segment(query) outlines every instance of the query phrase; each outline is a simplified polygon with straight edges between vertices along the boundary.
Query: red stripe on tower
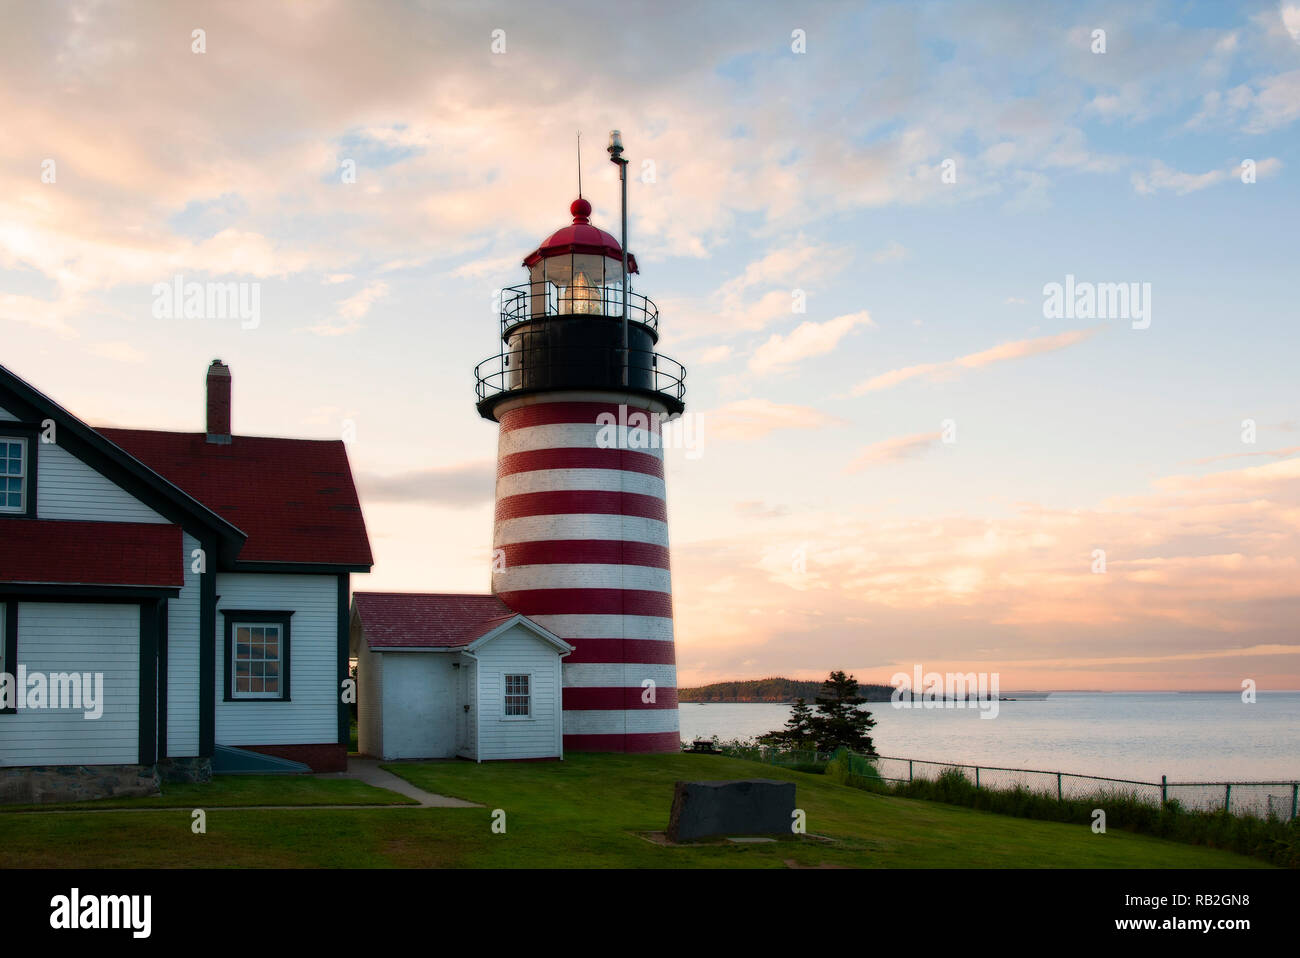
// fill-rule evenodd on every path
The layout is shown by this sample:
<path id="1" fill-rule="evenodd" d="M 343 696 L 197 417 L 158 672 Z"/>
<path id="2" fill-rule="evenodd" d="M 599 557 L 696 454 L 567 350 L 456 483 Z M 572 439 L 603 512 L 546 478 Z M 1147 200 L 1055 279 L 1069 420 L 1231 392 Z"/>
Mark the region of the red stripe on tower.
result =
<path id="1" fill-rule="evenodd" d="M 609 404 L 568 401 L 552 412 L 544 402 L 501 410 L 500 488 L 508 481 L 514 493 L 498 498 L 495 521 L 493 590 L 511 607 L 555 632 L 576 648 L 563 664 L 564 742 L 568 750 L 677 751 L 679 742 L 666 505 L 662 495 L 623 491 L 624 487 L 645 488 L 643 476 L 662 477 L 662 448 L 640 451 L 600 448 L 598 414 L 610 411 Z M 576 409 L 585 412 L 586 422 L 576 421 Z M 557 440 L 569 444 L 560 448 L 546 445 Z M 624 406 L 624 416 L 639 408 Z"/>

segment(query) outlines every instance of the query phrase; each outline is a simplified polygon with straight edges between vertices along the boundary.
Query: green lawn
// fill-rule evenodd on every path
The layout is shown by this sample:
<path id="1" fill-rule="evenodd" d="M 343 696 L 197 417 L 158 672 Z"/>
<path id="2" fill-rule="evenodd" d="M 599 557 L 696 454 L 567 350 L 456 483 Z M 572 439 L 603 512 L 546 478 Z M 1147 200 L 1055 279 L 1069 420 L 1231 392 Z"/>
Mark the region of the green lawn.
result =
<path id="1" fill-rule="evenodd" d="M 934 803 L 882 796 L 838 785 L 825 778 L 718 756 L 692 755 L 633 756 L 577 754 L 560 763 L 465 763 L 393 764 L 387 768 L 426 789 L 483 803 L 472 809 L 224 810 L 194 785 L 193 799 L 174 811 L 0 815 L 0 867 L 186 867 L 784 867 L 788 864 L 860 867 L 1265 867 L 1262 862 L 1220 850 L 1177 844 L 1115 830 L 1096 836 L 1086 827 L 1019 819 Z M 661 847 L 639 836 L 665 827 L 675 779 L 781 778 L 798 782 L 798 806 L 807 811 L 808 831 L 836 840 L 792 839 L 774 844 Z M 190 833 L 190 807 L 207 807 L 207 835 Z M 339 781 L 266 777 L 264 788 L 308 781 L 333 785 Z M 507 833 L 492 833 L 492 811 L 505 809 Z"/>
<path id="2" fill-rule="evenodd" d="M 294 775 L 219 775 L 208 784 L 162 783 L 162 795 L 148 797 L 110 798 L 77 803 L 13 806 L 0 805 L 0 815 L 11 812 L 30 810 L 126 808 L 208 808 L 228 806 L 359 805 L 415 804 L 410 800 L 389 790 L 374 787 L 353 779 L 325 779 Z"/>

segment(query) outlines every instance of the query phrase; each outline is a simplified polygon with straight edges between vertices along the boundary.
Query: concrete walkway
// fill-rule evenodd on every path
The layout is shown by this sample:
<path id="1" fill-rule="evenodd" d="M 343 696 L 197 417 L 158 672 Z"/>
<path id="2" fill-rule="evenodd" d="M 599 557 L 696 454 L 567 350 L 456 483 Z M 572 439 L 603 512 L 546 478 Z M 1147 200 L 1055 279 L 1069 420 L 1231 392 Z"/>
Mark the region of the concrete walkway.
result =
<path id="1" fill-rule="evenodd" d="M 417 801 L 420 807 L 446 807 L 457 808 L 484 807 L 479 804 L 428 792 L 415 786 L 404 779 L 381 768 L 379 760 L 371 758 L 349 756 L 347 771 L 336 773 L 322 773 L 314 776 L 318 778 L 341 778 L 356 779 L 370 785 L 397 793 Z"/>

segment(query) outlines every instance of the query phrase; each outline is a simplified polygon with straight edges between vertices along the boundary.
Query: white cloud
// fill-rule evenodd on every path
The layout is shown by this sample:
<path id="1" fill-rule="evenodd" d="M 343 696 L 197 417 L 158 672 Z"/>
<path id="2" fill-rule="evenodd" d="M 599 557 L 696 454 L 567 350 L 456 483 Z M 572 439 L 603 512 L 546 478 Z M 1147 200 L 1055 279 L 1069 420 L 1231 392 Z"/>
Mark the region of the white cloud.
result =
<path id="1" fill-rule="evenodd" d="M 1004 343 L 991 348 L 943 362 L 918 364 L 900 368 L 883 373 L 855 385 L 851 393 L 855 396 L 892 387 L 906 381 L 920 377 L 935 380 L 950 378 L 963 370 L 979 368 L 996 363 L 1063 349 L 1086 340 L 1098 330 L 1094 328 L 1068 331 L 1058 334 Z"/>
<path id="2" fill-rule="evenodd" d="M 782 404 L 759 398 L 752 398 L 732 402 L 703 413 L 710 438 L 744 441 L 760 439 L 775 431 L 785 429 L 818 429 L 841 424 L 840 420 L 809 406 Z"/>
<path id="3" fill-rule="evenodd" d="M 873 261 L 878 264 L 881 264 L 900 261 L 906 258 L 908 251 L 902 244 L 896 241 L 890 241 L 885 247 L 873 254 Z"/>
<path id="4" fill-rule="evenodd" d="M 918 456 L 941 439 L 941 432 L 920 433 L 883 440 L 864 447 L 844 470 L 849 473 L 856 473 L 872 466 Z"/>
<path id="5" fill-rule="evenodd" d="M 94 355 L 118 362 L 135 364 L 144 362 L 149 356 L 136 347 L 124 341 L 112 341 L 92 344 L 89 349 Z"/>
<path id="6" fill-rule="evenodd" d="M 757 373 L 780 372 L 804 359 L 826 354 L 834 350 L 841 340 L 855 329 L 862 327 L 876 327 L 869 314 L 866 310 L 840 316 L 821 324 L 810 321 L 804 322 L 786 336 L 774 334 L 756 350 L 749 362 L 749 368 Z"/>
<path id="7" fill-rule="evenodd" d="M 319 323 L 313 326 L 303 328 L 298 331 L 306 331 L 321 336 L 331 337 L 347 335 L 357 331 L 365 326 L 361 321 L 369 312 L 375 303 L 385 298 L 390 290 L 386 282 L 377 280 L 370 283 L 353 295 L 337 304 L 336 315 L 340 321 Z"/>

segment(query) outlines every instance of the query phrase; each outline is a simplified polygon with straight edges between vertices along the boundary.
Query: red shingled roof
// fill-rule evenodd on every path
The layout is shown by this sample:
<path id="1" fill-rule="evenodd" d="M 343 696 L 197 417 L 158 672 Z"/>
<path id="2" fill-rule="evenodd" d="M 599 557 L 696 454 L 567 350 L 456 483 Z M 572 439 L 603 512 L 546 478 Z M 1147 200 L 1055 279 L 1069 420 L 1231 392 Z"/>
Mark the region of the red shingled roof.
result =
<path id="1" fill-rule="evenodd" d="M 516 613 L 496 596 L 489 594 L 444 594 L 356 592 L 353 597 L 369 648 L 459 648 L 467 645 L 514 617 Z"/>
<path id="2" fill-rule="evenodd" d="M 622 259 L 622 248 L 618 240 L 610 234 L 590 224 L 591 204 L 580 197 L 571 204 L 570 211 L 574 218 L 572 224 L 561 228 L 545 239 L 539 247 L 524 259 L 523 266 L 530 268 L 543 258 L 574 253 L 602 255 L 614 259 Z M 628 254 L 628 273 L 637 273 L 638 269 L 634 255 Z"/>
<path id="3" fill-rule="evenodd" d="M 0 550 L 0 581 L 16 583 L 83 584 L 164 587 L 181 587 L 184 583 L 184 563 L 181 528 L 170 524 L 123 523 L 71 520 L 5 519 L 3 523 L 4 546 Z"/>
<path id="4" fill-rule="evenodd" d="M 374 563 L 344 444 L 340 441 L 326 441 L 236 436 L 230 444 L 207 443 L 205 434 L 100 427 L 97 431 L 248 535 L 237 559 L 241 562 L 277 562 L 369 566 Z"/>

